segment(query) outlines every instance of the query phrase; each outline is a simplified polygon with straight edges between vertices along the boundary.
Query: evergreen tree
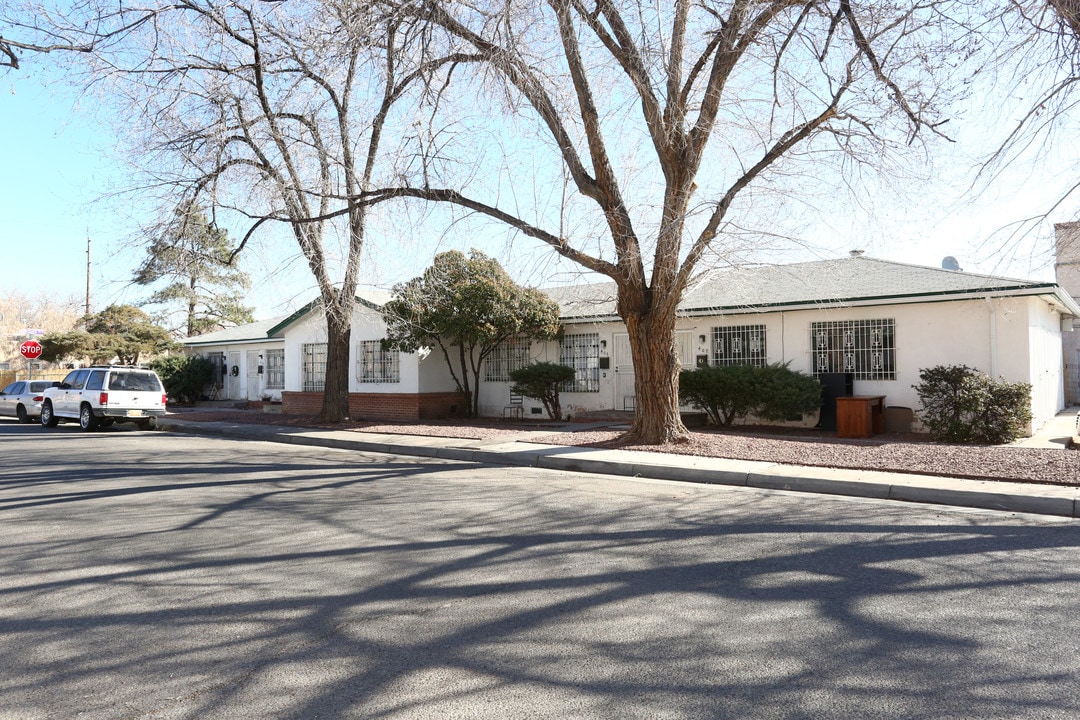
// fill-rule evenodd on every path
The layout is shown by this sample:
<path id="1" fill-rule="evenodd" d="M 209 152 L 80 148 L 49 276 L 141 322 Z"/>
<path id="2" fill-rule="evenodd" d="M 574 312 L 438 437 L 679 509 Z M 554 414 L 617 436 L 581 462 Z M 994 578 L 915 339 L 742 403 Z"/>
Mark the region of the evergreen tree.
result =
<path id="1" fill-rule="evenodd" d="M 175 334 L 190 337 L 253 321 L 252 308 L 243 305 L 243 292 L 250 287 L 248 276 L 229 263 L 233 250 L 226 231 L 216 226 L 201 207 L 192 203 L 185 203 L 176 209 L 174 216 L 147 249 L 147 257 L 135 274 L 134 280 L 138 285 L 148 286 L 164 281 L 165 285 L 150 296 L 143 304 L 173 307 L 159 315 L 159 319 Z M 174 309 L 178 303 L 182 310 Z"/>

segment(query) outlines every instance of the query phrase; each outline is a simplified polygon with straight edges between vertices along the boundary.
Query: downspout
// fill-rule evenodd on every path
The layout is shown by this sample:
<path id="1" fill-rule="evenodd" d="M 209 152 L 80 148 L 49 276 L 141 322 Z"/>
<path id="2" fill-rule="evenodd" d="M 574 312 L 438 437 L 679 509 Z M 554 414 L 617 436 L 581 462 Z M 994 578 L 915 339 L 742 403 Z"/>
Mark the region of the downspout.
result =
<path id="1" fill-rule="evenodd" d="M 989 322 L 990 366 L 990 376 L 994 378 L 998 377 L 997 333 L 996 310 L 992 298 L 986 295 L 985 299 L 989 312 Z"/>
<path id="2" fill-rule="evenodd" d="M 782 310 L 780 314 L 781 324 L 781 355 L 780 362 L 783 363 L 787 362 L 786 355 L 786 333 L 785 314 Z"/>

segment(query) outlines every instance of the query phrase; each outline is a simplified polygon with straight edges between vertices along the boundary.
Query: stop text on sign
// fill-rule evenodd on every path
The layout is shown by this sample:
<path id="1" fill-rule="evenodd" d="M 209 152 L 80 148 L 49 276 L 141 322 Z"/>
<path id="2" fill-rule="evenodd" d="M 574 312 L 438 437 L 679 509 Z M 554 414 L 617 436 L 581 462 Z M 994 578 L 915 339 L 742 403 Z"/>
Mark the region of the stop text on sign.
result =
<path id="1" fill-rule="evenodd" d="M 22 343 L 20 347 L 20 352 L 24 358 L 33 360 L 39 357 L 42 352 L 42 345 L 36 341 L 30 340 Z"/>

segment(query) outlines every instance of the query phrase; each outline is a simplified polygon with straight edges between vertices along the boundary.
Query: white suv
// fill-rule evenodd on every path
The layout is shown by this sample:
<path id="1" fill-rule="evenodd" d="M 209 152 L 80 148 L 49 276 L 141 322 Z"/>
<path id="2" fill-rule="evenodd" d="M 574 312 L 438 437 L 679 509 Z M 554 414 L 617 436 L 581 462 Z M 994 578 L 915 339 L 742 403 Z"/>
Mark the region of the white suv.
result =
<path id="1" fill-rule="evenodd" d="M 61 383 L 55 383 L 44 391 L 41 405 L 40 422 L 44 427 L 55 427 L 60 420 L 77 419 L 81 427 L 88 431 L 111 425 L 115 422 L 135 422 L 140 429 L 149 430 L 156 426 L 156 418 L 165 414 L 167 398 L 159 377 L 151 370 L 127 366 L 92 366 L 71 371 Z"/>

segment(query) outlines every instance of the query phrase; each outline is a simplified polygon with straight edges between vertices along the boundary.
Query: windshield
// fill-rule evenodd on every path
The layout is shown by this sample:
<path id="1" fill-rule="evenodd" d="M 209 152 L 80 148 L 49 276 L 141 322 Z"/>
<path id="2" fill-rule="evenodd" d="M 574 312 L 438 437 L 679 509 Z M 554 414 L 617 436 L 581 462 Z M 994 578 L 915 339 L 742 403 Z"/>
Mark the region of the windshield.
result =
<path id="1" fill-rule="evenodd" d="M 44 390 L 52 385 L 52 381 L 30 381 L 30 387 L 29 392 L 34 393 L 43 392 Z"/>

